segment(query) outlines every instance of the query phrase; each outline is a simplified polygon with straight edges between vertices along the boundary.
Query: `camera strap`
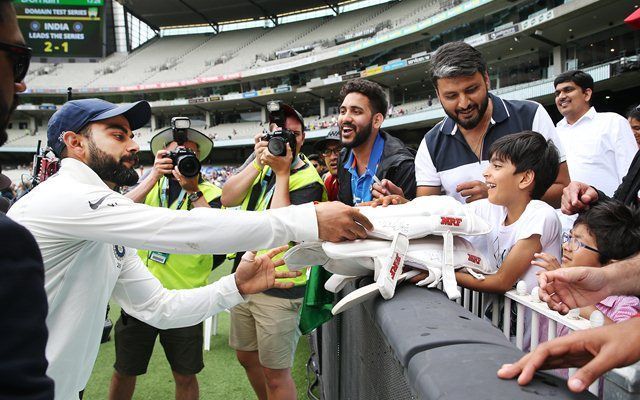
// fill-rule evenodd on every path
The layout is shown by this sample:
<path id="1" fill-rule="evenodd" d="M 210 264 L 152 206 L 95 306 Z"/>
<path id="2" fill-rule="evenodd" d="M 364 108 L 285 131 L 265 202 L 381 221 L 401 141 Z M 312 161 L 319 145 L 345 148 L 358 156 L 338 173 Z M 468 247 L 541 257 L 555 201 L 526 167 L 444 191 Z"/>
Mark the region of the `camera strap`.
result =
<path id="1" fill-rule="evenodd" d="M 168 177 L 162 177 L 161 187 L 159 192 L 160 198 L 160 207 L 167 208 L 172 208 L 169 202 L 169 185 L 170 183 Z M 174 210 L 180 210 L 186 200 L 187 200 L 186 191 L 182 188 L 174 204 L 177 202 L 177 206 Z"/>
<path id="2" fill-rule="evenodd" d="M 268 184 L 271 178 L 271 169 L 269 168 L 266 173 L 262 174 L 260 181 L 252 186 L 249 199 L 246 210 L 249 211 L 256 211 L 256 206 L 258 202 L 266 190 Z"/>

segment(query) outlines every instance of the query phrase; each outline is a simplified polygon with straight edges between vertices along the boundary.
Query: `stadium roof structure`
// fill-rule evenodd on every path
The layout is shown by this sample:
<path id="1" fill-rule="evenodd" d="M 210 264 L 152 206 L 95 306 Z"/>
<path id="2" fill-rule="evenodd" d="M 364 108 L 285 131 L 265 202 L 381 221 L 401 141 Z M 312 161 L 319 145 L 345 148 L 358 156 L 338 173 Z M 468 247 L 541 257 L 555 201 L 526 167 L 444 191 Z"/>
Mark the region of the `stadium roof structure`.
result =
<path id="1" fill-rule="evenodd" d="M 351 1 L 313 0 L 175 0 L 117 0 L 133 14 L 154 28 L 160 28 L 208 24 L 212 26 L 225 23 L 261 19 L 271 19 L 275 24 L 278 16 L 302 12 L 315 9 L 328 8 L 337 13 L 339 4 Z"/>

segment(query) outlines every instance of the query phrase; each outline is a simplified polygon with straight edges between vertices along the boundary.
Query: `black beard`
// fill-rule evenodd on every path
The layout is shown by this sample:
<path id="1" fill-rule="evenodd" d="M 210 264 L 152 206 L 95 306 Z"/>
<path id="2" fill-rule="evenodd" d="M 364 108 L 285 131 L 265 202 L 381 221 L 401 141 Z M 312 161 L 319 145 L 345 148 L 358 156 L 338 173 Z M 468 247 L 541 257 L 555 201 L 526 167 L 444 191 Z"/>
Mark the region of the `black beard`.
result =
<path id="1" fill-rule="evenodd" d="M 364 143 L 368 139 L 372 132 L 372 120 L 368 125 L 361 130 L 356 130 L 356 126 L 349 124 L 345 124 L 352 128 L 355 132 L 355 136 L 352 142 L 348 143 L 342 142 L 343 146 L 348 149 L 356 148 Z"/>
<path id="2" fill-rule="evenodd" d="M 478 110 L 478 115 L 472 119 L 464 120 L 459 119 L 455 113 L 451 113 L 445 109 L 445 113 L 452 119 L 461 127 L 465 129 L 473 129 L 477 126 L 484 116 L 488 107 L 489 100 L 488 91 L 484 100 L 480 106 Z"/>
<path id="3" fill-rule="evenodd" d="M 8 139 L 7 129 L 11 115 L 18 105 L 19 103 L 19 98 L 17 94 L 14 95 L 13 101 L 11 105 L 0 104 L 0 146 L 4 145 Z"/>
<path id="4" fill-rule="evenodd" d="M 89 139 L 90 160 L 87 164 L 103 181 L 112 182 L 117 186 L 131 186 L 136 184 L 140 178 L 134 168 L 127 168 L 123 163 L 134 161 L 137 165 L 138 157 L 134 154 L 122 157 L 118 163 L 114 158 L 97 147 L 92 139 Z"/>

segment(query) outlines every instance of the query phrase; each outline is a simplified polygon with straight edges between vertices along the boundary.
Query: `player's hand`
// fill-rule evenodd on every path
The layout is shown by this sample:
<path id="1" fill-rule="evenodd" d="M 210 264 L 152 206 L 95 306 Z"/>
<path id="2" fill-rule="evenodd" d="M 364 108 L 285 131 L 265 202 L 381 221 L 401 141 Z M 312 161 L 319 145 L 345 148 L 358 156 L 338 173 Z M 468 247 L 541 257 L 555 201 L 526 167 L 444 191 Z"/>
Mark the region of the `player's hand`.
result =
<path id="1" fill-rule="evenodd" d="M 276 271 L 275 268 L 284 264 L 284 260 L 281 259 L 274 262 L 272 258 L 278 254 L 289 249 L 286 245 L 268 251 L 268 252 L 259 256 L 252 252 L 246 252 L 243 256 L 235 273 L 235 280 L 239 293 L 243 295 L 259 293 L 271 288 L 287 289 L 294 286 L 294 282 L 280 282 L 275 279 L 288 278 L 293 278 L 301 275 L 302 271 Z"/>
<path id="2" fill-rule="evenodd" d="M 488 197 L 488 189 L 487 185 L 483 182 L 477 180 L 473 181 L 465 182 L 461 183 L 456 186 L 456 192 L 460 193 L 462 197 L 466 198 L 466 203 L 470 203 L 474 201 Z"/>
<path id="3" fill-rule="evenodd" d="M 261 164 L 269 166 L 274 172 L 276 176 L 289 175 L 293 158 L 293 156 L 290 145 L 287 142 L 286 147 L 286 156 L 276 156 L 272 154 L 267 148 L 262 152 L 261 159 Z"/>
<path id="4" fill-rule="evenodd" d="M 543 268 L 547 271 L 552 271 L 561 268 L 561 266 L 557 258 L 552 255 L 545 253 L 534 253 L 534 260 L 530 263 Z"/>
<path id="5" fill-rule="evenodd" d="M 394 184 L 394 183 L 387 179 L 383 179 L 380 183 L 375 182 L 372 186 L 372 197 L 377 199 L 386 196 L 392 195 L 396 195 L 404 197 L 404 193 L 402 189 Z"/>
<path id="6" fill-rule="evenodd" d="M 263 141 L 262 138 L 263 134 L 258 134 L 254 136 L 254 149 L 255 159 L 256 163 L 262 167 L 265 165 L 261 162 L 262 155 L 267 149 L 268 142 L 267 141 Z"/>
<path id="7" fill-rule="evenodd" d="M 561 200 L 561 210 L 564 214 L 571 215 L 587 209 L 591 203 L 598 200 L 598 192 L 593 187 L 581 182 L 573 181 L 563 189 L 563 194 Z"/>
<path id="8" fill-rule="evenodd" d="M 171 172 L 176 180 L 179 184 L 186 192 L 191 193 L 197 192 L 199 190 L 198 186 L 199 180 L 199 174 L 193 177 L 186 177 L 179 172 L 177 165 Z"/>
<path id="9" fill-rule="evenodd" d="M 574 267 L 570 268 L 561 268 L 556 270 L 540 272 L 538 276 L 540 299 L 548 304 L 549 308 L 554 310 L 562 314 L 566 314 L 572 309 L 596 304 L 607 297 L 612 294 L 611 287 L 605 268 L 581 267 Z"/>
<path id="10" fill-rule="evenodd" d="M 536 350 L 526 355 L 513 364 L 504 364 L 497 373 L 501 379 L 512 379 L 518 376 L 518 383 L 523 386 L 529 383 L 537 370 L 576 367 L 580 367 L 576 373 L 568 379 L 567 385 L 571 391 L 576 392 L 584 391 L 599 377 L 611 369 L 629 365 L 640 360 L 640 318 L 634 318 L 618 324 L 614 324 L 592 329 L 577 331 L 570 334 L 539 345 Z"/>
<path id="11" fill-rule="evenodd" d="M 172 174 L 173 168 L 174 167 L 171 158 L 167 157 L 170 151 L 162 149 L 162 150 L 157 151 L 151 173 L 157 181 L 163 176 L 168 174 Z"/>
<path id="12" fill-rule="evenodd" d="M 389 205 L 394 205 L 403 204 L 409 202 L 409 200 L 405 198 L 400 195 L 389 195 L 367 202 L 360 203 L 356 206 L 362 207 L 363 206 L 369 206 L 374 207 L 381 206 L 385 207 Z"/>
<path id="13" fill-rule="evenodd" d="M 326 241 L 337 242 L 345 240 L 365 239 L 367 236 L 366 230 L 373 230 L 373 226 L 369 220 L 355 208 L 351 207 L 339 202 L 322 202 L 315 205 L 318 226 L 319 238 Z"/>

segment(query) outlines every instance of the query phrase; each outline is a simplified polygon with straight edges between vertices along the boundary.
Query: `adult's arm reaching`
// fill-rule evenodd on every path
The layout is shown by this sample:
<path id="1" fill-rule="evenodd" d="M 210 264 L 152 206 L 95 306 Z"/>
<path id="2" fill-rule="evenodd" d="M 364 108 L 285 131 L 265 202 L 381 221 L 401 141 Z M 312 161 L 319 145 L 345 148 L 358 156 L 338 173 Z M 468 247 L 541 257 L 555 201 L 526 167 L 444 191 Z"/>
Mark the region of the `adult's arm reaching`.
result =
<path id="1" fill-rule="evenodd" d="M 563 268 L 552 271 L 541 272 L 538 277 L 540 290 L 539 294 L 541 300 L 546 302 L 550 308 L 564 314 L 568 313 L 570 309 L 595 304 L 611 295 L 640 295 L 640 255 L 636 255 L 627 259 L 613 263 L 601 268 L 581 267 Z"/>
<path id="2" fill-rule="evenodd" d="M 588 330 L 576 331 L 571 334 L 541 344 L 532 352 L 526 355 L 513 364 L 504 364 L 497 373 L 501 379 L 512 379 L 518 376 L 518 384 L 523 385 L 529 384 L 537 370 L 575 367 L 579 367 L 578 371 L 568 379 L 567 385 L 572 392 L 582 392 L 599 377 L 611 369 L 629 365 L 640 360 L 640 318 L 633 318 L 627 321 Z"/>
<path id="3" fill-rule="evenodd" d="M 581 182 L 573 181 L 564 188 L 562 192 L 561 205 L 561 209 L 564 214 L 571 215 L 587 209 L 589 205 L 599 200 L 601 193 L 591 186 Z"/>
<path id="4" fill-rule="evenodd" d="M 194 325 L 214 314 L 233 307 L 244 301 L 242 295 L 258 293 L 274 287 L 283 289 L 292 287 L 294 283 L 277 281 L 276 279 L 299 276 L 300 271 L 275 271 L 275 267 L 283 264 L 284 260 L 272 261 L 272 257 L 281 252 L 286 250 L 288 246 L 282 246 L 271 250 L 265 254 L 258 256 L 251 252 L 245 253 L 235 273 L 206 286 L 194 289 L 176 290 L 166 289 L 149 271 L 132 249 L 127 249 L 127 255 L 112 296 L 128 313 L 141 320 L 160 329 L 167 329 Z"/>

